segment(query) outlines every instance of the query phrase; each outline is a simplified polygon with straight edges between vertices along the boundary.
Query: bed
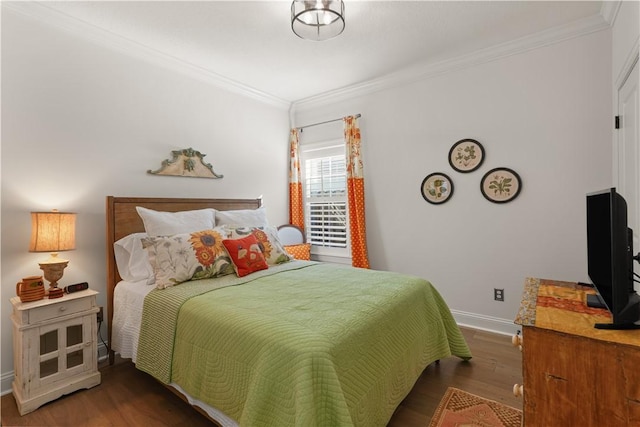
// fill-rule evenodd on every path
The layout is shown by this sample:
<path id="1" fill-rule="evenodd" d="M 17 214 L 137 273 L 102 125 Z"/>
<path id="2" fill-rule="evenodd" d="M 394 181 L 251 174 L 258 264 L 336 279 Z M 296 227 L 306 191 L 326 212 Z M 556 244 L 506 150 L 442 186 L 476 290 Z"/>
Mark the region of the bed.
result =
<path id="1" fill-rule="evenodd" d="M 136 198 L 107 196 L 108 317 L 110 350 L 109 359 L 113 364 L 115 351 L 133 360 L 137 368 L 151 375 L 222 426 L 385 426 L 426 366 L 449 355 L 469 360 L 471 354 L 445 302 L 429 282 L 412 276 L 294 259 L 277 263 L 242 277 L 232 274 L 199 280 L 191 280 L 161 289 L 149 284 L 122 279 L 115 261 L 114 242 L 145 231 L 145 226 L 137 211 L 137 207 L 163 212 L 176 212 L 212 208 L 217 211 L 256 210 L 261 207 L 261 199 L 234 199 Z"/>

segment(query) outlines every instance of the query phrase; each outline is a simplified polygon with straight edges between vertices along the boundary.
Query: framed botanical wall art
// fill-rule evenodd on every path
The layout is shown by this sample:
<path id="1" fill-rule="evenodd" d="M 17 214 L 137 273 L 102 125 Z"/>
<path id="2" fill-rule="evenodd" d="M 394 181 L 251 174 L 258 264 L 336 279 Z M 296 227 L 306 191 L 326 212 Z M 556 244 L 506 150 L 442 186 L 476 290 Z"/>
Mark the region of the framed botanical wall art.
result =
<path id="1" fill-rule="evenodd" d="M 487 172 L 483 177 L 480 184 L 480 188 L 483 195 L 486 199 L 494 203 L 506 203 L 511 201 L 519 195 L 522 187 L 522 182 L 520 177 L 514 170 L 504 167 L 495 168 Z"/>
<path id="2" fill-rule="evenodd" d="M 454 170 L 464 173 L 472 172 L 480 167 L 484 161 L 485 153 L 483 146 L 477 141 L 473 139 L 462 139 L 454 144 L 449 151 L 449 163 Z"/>
<path id="3" fill-rule="evenodd" d="M 436 172 L 431 174 L 424 178 L 421 185 L 421 194 L 426 201 L 433 204 L 441 204 L 450 199 L 453 193 L 454 189 L 453 183 L 447 175 L 443 173 Z"/>

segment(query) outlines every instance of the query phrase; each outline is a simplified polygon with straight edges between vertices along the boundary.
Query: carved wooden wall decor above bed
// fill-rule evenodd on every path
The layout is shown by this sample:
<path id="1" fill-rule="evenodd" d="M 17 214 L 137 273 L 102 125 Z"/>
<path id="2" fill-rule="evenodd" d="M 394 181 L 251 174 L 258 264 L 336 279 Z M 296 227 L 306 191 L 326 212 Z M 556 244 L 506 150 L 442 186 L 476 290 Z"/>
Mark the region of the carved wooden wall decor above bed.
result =
<path id="1" fill-rule="evenodd" d="M 114 242 L 130 234 L 145 231 L 143 222 L 136 210 L 137 206 L 155 210 L 173 212 L 209 208 L 218 210 L 257 209 L 262 205 L 262 199 L 208 199 L 186 198 L 160 198 L 138 197 L 121 197 L 107 196 L 106 200 L 107 260 L 107 307 L 109 338 L 111 340 L 113 312 L 113 293 L 117 284 L 121 280 L 116 266 L 114 252 Z M 110 361 L 113 362 L 113 352 L 109 352 Z"/>
<path id="2" fill-rule="evenodd" d="M 216 174 L 213 169 L 211 164 L 204 162 L 204 154 L 191 148 L 171 151 L 172 158 L 163 161 L 160 169 L 154 171 L 150 170 L 146 171 L 150 174 L 173 176 L 195 177 L 216 179 L 223 178 L 223 175 Z"/>

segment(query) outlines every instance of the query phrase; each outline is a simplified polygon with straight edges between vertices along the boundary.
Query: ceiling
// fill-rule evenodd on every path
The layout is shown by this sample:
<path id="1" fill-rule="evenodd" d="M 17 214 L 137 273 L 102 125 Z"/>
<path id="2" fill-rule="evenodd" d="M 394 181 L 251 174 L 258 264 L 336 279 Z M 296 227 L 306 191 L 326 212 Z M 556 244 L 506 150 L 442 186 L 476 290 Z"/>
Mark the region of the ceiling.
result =
<path id="1" fill-rule="evenodd" d="M 465 55 L 521 38 L 601 15 L 602 1 L 367 1 L 345 0 L 346 30 L 336 38 L 320 42 L 302 40 L 292 33 L 290 23 L 290 1 L 46 1 L 40 5 L 108 32 L 111 36 L 141 46 L 276 99 L 289 103 L 360 84 L 421 64 L 431 64 Z"/>

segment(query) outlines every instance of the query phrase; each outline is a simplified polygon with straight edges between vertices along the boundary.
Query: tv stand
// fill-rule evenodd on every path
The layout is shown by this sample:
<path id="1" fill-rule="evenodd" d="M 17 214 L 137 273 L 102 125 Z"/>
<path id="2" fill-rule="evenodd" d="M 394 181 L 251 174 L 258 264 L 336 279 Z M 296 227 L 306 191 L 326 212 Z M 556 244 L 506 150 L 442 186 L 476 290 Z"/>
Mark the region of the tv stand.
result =
<path id="1" fill-rule="evenodd" d="M 576 283 L 527 278 L 521 305 L 515 323 L 522 327 L 523 393 L 523 421 L 525 426 L 571 426 L 590 427 L 613 426 L 637 426 L 640 415 L 640 332 L 632 330 L 610 330 L 594 328 L 594 324 L 611 321 L 610 313 L 604 309 L 592 308 L 585 304 L 587 295 L 595 293 L 594 289 L 580 286 Z"/>
<path id="2" fill-rule="evenodd" d="M 627 330 L 640 329 L 640 321 L 636 322 L 624 323 L 595 323 L 593 327 L 597 329 L 610 330 Z M 586 303 L 587 307 L 603 309 L 608 310 L 606 304 L 602 298 L 597 294 L 586 294 Z"/>
<path id="3" fill-rule="evenodd" d="M 607 309 L 607 307 L 603 299 L 597 294 L 587 294 L 586 297 L 586 302 L 588 307 L 596 308 Z"/>
<path id="4" fill-rule="evenodd" d="M 636 323 L 620 323 L 616 324 L 610 323 L 596 323 L 593 328 L 604 330 L 629 330 L 640 329 L 640 324 Z"/>

